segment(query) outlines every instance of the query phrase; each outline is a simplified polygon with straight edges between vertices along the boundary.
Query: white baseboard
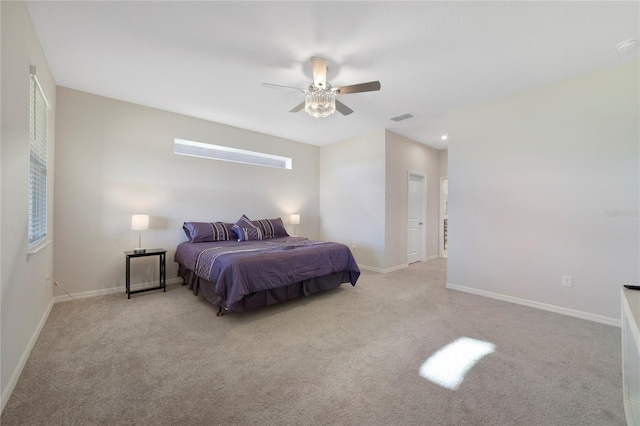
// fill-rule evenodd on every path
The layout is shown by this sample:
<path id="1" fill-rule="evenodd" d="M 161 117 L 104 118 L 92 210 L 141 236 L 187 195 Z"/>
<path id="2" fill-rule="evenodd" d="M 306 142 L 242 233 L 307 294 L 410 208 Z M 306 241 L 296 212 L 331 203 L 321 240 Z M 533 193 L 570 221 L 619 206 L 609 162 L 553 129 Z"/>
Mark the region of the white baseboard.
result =
<path id="1" fill-rule="evenodd" d="M 1 403 L 0 413 L 4 410 L 5 406 L 9 399 L 15 387 L 33 348 L 46 322 L 54 304 L 55 304 L 53 298 L 49 303 L 24 351 L 7 384 L 0 397 Z"/>
<path id="2" fill-rule="evenodd" d="M 402 264 L 389 268 L 383 269 L 375 267 L 364 265 L 358 265 L 360 269 L 378 273 L 388 273 L 399 270 L 408 268 L 408 264 Z"/>
<path id="3" fill-rule="evenodd" d="M 67 302 L 78 299 L 83 299 L 97 297 L 110 294 L 119 293 L 125 293 L 125 285 L 121 286 L 109 288 L 76 293 L 72 293 L 70 297 L 68 294 L 53 297 L 55 303 Z M 159 282 L 155 282 L 141 283 L 131 285 L 131 290 L 133 291 L 151 287 L 157 287 Z M 182 283 L 182 278 L 177 277 L 175 278 L 166 279 L 166 284 Z"/>
<path id="4" fill-rule="evenodd" d="M 552 312 L 573 317 L 596 322 L 620 328 L 622 320 L 571 309 L 515 297 L 487 291 L 458 285 L 450 283 L 447 283 L 445 288 L 482 296 L 535 308 Z"/>
<path id="5" fill-rule="evenodd" d="M 428 256 L 425 261 L 429 261 L 437 259 L 441 258 L 440 257 L 439 255 L 431 255 L 433 256 Z"/>

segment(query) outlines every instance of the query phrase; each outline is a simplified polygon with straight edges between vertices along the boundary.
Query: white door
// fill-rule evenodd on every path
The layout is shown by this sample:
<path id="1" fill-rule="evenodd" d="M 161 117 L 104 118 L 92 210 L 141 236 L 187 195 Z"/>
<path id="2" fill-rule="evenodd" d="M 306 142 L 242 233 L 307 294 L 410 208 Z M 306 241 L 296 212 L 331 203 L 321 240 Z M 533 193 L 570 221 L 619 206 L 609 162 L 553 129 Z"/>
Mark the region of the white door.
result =
<path id="1" fill-rule="evenodd" d="M 426 260 L 424 253 L 426 242 L 426 235 L 424 225 L 425 220 L 424 216 L 426 209 L 424 205 L 426 200 L 425 193 L 425 183 L 426 177 L 421 175 L 410 173 L 408 180 L 408 204 L 407 255 L 407 263 L 414 263 L 422 260 Z"/>

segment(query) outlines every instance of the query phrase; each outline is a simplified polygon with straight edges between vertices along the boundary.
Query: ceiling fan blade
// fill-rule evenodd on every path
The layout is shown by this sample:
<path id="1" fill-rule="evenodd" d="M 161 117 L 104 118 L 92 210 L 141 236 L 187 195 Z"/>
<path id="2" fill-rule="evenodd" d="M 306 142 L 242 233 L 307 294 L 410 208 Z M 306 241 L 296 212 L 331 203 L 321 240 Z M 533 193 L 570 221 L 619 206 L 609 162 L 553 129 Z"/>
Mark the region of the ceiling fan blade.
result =
<path id="1" fill-rule="evenodd" d="M 353 113 L 353 110 L 348 107 L 343 103 L 339 101 L 336 99 L 335 103 L 336 105 L 336 110 L 337 110 L 345 116 L 350 114 Z"/>
<path id="2" fill-rule="evenodd" d="M 294 87 L 281 85 L 266 83 L 261 83 L 261 86 L 266 88 L 285 89 L 298 91 L 303 92 L 305 92 L 305 89 L 302 89 Z"/>
<path id="3" fill-rule="evenodd" d="M 326 86 L 326 81 L 327 67 L 326 60 L 322 58 L 318 57 L 312 57 L 311 60 L 314 84 L 317 88 L 324 89 Z"/>
<path id="4" fill-rule="evenodd" d="M 305 102 L 303 102 L 301 103 L 290 110 L 289 112 L 294 113 L 298 112 L 304 108 L 305 106 Z"/>
<path id="5" fill-rule="evenodd" d="M 370 82 L 340 87 L 336 89 L 337 94 L 346 94 L 363 92 L 374 91 L 380 90 L 381 86 L 379 80 Z"/>

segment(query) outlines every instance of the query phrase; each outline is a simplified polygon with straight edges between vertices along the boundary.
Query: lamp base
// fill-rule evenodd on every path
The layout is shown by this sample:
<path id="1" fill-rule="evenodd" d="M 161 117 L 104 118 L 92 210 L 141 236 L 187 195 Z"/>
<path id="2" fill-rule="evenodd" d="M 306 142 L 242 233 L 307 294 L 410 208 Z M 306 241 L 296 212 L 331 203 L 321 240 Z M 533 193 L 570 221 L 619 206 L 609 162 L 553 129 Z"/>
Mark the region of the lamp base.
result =
<path id="1" fill-rule="evenodd" d="M 135 254 L 141 254 L 146 252 L 146 249 L 144 248 L 135 248 L 134 251 Z"/>

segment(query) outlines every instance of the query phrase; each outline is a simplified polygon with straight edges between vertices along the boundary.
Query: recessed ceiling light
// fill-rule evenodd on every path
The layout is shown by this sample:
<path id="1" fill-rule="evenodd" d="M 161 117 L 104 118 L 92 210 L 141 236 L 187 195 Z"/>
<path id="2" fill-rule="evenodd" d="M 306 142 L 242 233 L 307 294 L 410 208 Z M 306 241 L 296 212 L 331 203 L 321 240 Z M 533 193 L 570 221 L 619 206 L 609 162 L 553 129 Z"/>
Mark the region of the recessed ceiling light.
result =
<path id="1" fill-rule="evenodd" d="M 625 52 L 638 46 L 638 40 L 636 39 L 631 39 L 620 42 L 616 46 L 616 48 L 620 51 Z"/>
<path id="2" fill-rule="evenodd" d="M 441 136 L 441 140 L 444 141 L 448 140 L 448 135 L 444 134 Z"/>

